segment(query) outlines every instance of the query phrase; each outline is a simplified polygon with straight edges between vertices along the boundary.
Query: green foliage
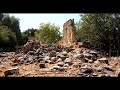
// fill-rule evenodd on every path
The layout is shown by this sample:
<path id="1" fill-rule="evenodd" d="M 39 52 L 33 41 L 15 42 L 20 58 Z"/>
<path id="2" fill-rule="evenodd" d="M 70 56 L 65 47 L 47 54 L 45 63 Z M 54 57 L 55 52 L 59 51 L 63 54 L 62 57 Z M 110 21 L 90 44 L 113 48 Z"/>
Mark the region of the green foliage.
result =
<path id="1" fill-rule="evenodd" d="M 32 29 L 25 30 L 22 34 L 23 39 L 23 43 L 26 43 L 28 39 L 28 37 L 34 37 L 35 35 L 35 31 L 37 31 L 37 29 L 31 28 Z"/>
<path id="2" fill-rule="evenodd" d="M 120 20 L 120 14 L 116 13 L 117 14 L 105 13 L 100 13 L 98 14 L 86 14 L 82 15 L 82 22 L 77 26 L 80 26 L 78 30 L 77 29 L 78 38 L 82 41 L 86 41 L 86 40 L 90 41 L 91 45 L 95 47 L 94 48 L 99 50 L 103 52 L 104 52 L 111 54 L 112 53 L 116 54 L 120 54 L 120 46 L 119 48 L 120 40 L 119 42 L 120 36 L 120 24 L 119 26 Z"/>
<path id="3" fill-rule="evenodd" d="M 59 31 L 60 27 L 53 25 L 55 24 L 49 24 L 51 23 L 44 24 L 42 23 L 40 27 L 40 29 L 35 32 L 35 36 L 40 39 L 46 42 L 47 43 L 54 43 L 58 41 L 61 37 L 60 36 L 60 32 Z"/>
<path id="4" fill-rule="evenodd" d="M 22 37 L 19 25 L 19 19 L 14 17 L 15 16 L 11 16 L 11 17 L 7 14 L 3 17 L 2 24 L 4 25 L 11 29 L 16 35 L 18 45 L 19 44 L 21 44 L 22 40 L 21 42 Z"/>
<path id="5" fill-rule="evenodd" d="M 8 46 L 13 47 L 16 45 L 16 36 L 14 32 L 12 32 L 12 30 L 7 28 L 6 26 L 0 26 L 0 46 L 4 47 Z"/>
<path id="6" fill-rule="evenodd" d="M 29 37 L 30 36 L 34 37 L 36 35 L 34 34 L 37 29 L 30 28 L 32 29 L 25 30 L 22 34 L 25 36 Z"/>

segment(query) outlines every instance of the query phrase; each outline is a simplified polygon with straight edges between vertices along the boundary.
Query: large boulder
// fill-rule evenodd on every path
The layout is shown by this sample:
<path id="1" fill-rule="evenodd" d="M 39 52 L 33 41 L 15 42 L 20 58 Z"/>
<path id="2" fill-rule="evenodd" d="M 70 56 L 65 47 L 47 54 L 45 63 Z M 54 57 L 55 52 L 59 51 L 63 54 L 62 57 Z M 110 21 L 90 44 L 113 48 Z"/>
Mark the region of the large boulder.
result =
<path id="1" fill-rule="evenodd" d="M 17 67 L 15 68 L 11 68 L 5 71 L 4 73 L 5 77 L 9 76 L 10 75 L 15 75 L 13 74 L 18 75 L 19 73 L 19 68 Z"/>
<path id="2" fill-rule="evenodd" d="M 34 43 L 33 41 L 28 41 L 23 47 L 22 49 L 24 53 L 26 53 L 32 49 L 33 49 Z"/>

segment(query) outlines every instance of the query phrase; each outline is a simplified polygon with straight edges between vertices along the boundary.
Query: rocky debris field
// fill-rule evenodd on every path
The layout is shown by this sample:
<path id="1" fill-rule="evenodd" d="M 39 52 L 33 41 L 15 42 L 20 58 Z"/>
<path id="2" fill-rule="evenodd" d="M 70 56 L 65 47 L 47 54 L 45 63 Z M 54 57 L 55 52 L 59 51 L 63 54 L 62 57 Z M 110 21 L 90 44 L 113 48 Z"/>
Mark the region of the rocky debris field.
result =
<path id="1" fill-rule="evenodd" d="M 0 76 L 3 77 L 119 77 L 120 75 L 120 58 L 118 57 L 107 58 L 105 57 L 100 57 L 100 54 L 97 52 L 89 49 L 83 48 L 62 48 L 58 45 L 53 45 L 41 44 L 41 46 L 36 48 L 37 47 L 35 47 L 25 54 L 24 53 L 6 52 L 0 52 Z"/>

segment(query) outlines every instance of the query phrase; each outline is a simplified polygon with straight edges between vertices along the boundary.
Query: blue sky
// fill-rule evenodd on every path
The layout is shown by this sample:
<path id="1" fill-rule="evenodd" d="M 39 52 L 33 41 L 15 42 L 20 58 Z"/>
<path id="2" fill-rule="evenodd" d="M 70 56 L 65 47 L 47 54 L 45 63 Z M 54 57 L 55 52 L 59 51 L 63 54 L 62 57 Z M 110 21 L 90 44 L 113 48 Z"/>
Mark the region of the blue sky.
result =
<path id="1" fill-rule="evenodd" d="M 28 29 L 29 28 L 33 28 L 38 29 L 40 27 L 40 23 L 48 23 L 49 22 L 53 24 L 54 23 L 56 25 L 60 26 L 60 30 L 62 33 L 63 27 L 63 25 L 67 20 L 75 18 L 74 19 L 74 21 L 77 22 L 80 20 L 80 13 L 76 13 L 72 14 L 73 13 L 69 14 L 71 13 L 67 14 L 61 14 L 63 13 L 59 14 L 55 13 L 57 14 L 46 14 L 48 13 L 44 14 L 40 13 L 41 14 L 31 14 L 33 13 L 29 14 L 31 13 L 23 14 L 18 13 L 20 14 L 12 13 L 10 13 L 10 16 L 15 16 L 15 17 L 20 19 L 20 28 L 22 32 Z"/>

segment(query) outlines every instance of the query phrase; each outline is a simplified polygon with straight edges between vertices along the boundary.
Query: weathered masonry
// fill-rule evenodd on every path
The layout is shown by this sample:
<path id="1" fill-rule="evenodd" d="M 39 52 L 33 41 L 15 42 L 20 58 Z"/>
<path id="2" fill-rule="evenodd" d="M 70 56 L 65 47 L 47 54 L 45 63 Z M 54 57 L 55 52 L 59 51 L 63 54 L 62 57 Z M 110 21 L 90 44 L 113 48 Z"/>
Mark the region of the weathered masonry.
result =
<path id="1" fill-rule="evenodd" d="M 76 30 L 74 24 L 74 19 L 72 19 L 68 20 L 68 21 L 64 23 L 63 28 L 63 38 L 60 42 L 60 44 L 66 47 L 68 47 L 72 45 L 76 42 Z"/>

